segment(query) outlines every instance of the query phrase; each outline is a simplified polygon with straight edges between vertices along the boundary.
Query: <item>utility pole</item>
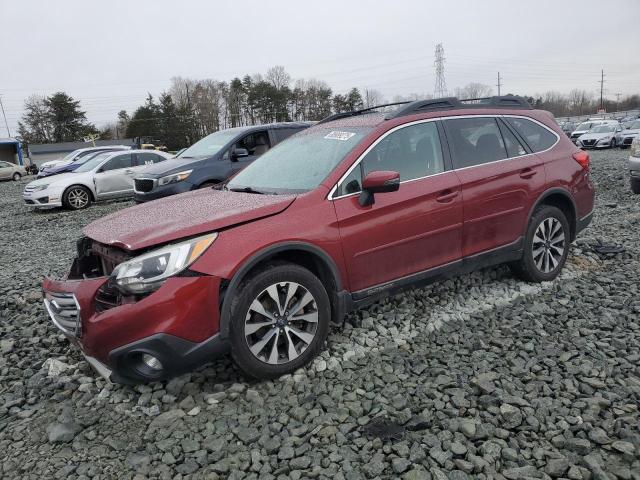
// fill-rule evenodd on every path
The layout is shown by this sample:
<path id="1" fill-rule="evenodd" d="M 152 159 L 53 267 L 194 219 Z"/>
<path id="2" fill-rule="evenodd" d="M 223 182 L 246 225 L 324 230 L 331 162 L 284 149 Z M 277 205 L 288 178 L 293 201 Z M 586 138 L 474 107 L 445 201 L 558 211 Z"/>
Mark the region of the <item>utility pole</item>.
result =
<path id="1" fill-rule="evenodd" d="M 615 94 L 616 98 L 616 111 L 620 110 L 619 109 L 619 104 L 620 98 L 622 94 L 621 93 L 617 93 Z"/>
<path id="2" fill-rule="evenodd" d="M 2 96 L 0 94 L 0 108 L 2 111 L 7 132 L 7 136 L 10 137 L 11 137 L 9 128 L 5 112 L 3 106 L 2 100 Z"/>
<path id="3" fill-rule="evenodd" d="M 604 72 L 605 71 L 601 70 L 601 80 L 599 81 L 600 85 L 600 110 L 602 110 L 604 109 L 603 104 L 603 94 L 604 76 Z"/>
<path id="4" fill-rule="evenodd" d="M 440 98 L 448 96 L 447 88 L 444 73 L 444 64 L 445 60 L 444 55 L 444 51 L 442 43 L 436 44 L 434 65 L 435 67 L 436 79 L 434 91 L 434 98 Z"/>
<path id="5" fill-rule="evenodd" d="M 500 72 L 498 72 L 497 85 L 496 84 L 498 91 L 498 96 L 502 95 L 501 94 L 501 85 L 502 85 L 501 81 Z"/>

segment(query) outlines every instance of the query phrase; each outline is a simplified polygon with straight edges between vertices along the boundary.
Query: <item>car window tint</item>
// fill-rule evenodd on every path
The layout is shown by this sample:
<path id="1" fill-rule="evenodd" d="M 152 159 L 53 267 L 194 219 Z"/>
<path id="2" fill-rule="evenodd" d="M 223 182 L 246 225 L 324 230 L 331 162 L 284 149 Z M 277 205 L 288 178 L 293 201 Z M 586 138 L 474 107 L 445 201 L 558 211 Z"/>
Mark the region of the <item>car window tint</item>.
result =
<path id="1" fill-rule="evenodd" d="M 504 125 L 499 122 L 499 127 L 503 137 L 508 156 L 511 158 L 528 154 L 524 147 L 512 132 Z"/>
<path id="2" fill-rule="evenodd" d="M 500 131 L 495 118 L 485 117 L 467 118 L 449 119 L 444 122 L 449 144 L 452 151 L 454 168 L 461 168 L 474 166 L 507 158 L 507 154 Z"/>
<path id="3" fill-rule="evenodd" d="M 506 121 L 522 136 L 534 152 L 538 152 L 548 149 L 556 143 L 557 137 L 547 129 L 536 123 L 530 120 L 521 118 L 505 117 Z"/>
<path id="4" fill-rule="evenodd" d="M 356 193 L 361 191 L 362 175 L 362 170 L 361 163 L 357 165 L 341 183 L 337 193 L 338 196 L 351 194 Z"/>
<path id="5" fill-rule="evenodd" d="M 121 155 L 115 157 L 111 159 L 102 167 L 102 171 L 108 171 L 120 169 L 127 168 L 132 166 L 132 161 L 131 154 L 127 154 Z"/>
<path id="6" fill-rule="evenodd" d="M 0 162 L 0 168 L 6 168 L 11 167 L 11 165 L 5 162 Z"/>
<path id="7" fill-rule="evenodd" d="M 136 154 L 137 156 L 137 165 L 148 165 L 152 164 L 157 163 L 163 159 L 162 157 L 154 153 L 149 152 L 140 153 Z"/>
<path id="8" fill-rule="evenodd" d="M 243 138 L 236 143 L 236 148 L 242 148 L 246 149 L 249 153 L 249 155 L 261 155 L 267 151 L 270 147 L 270 143 L 268 133 L 267 131 L 262 131 L 258 132 L 255 132 L 248 135 Z"/>
<path id="9" fill-rule="evenodd" d="M 272 131 L 272 132 L 276 139 L 278 143 L 283 141 L 291 136 L 296 133 L 302 130 L 302 128 L 282 128 L 280 129 L 276 129 Z"/>
<path id="10" fill-rule="evenodd" d="M 426 122 L 401 128 L 383 138 L 375 147 L 366 154 L 362 161 L 363 171 L 364 176 L 373 171 L 385 170 L 399 172 L 401 181 L 418 178 L 442 172 L 444 168 L 440 143 L 437 128 L 434 122 Z"/>

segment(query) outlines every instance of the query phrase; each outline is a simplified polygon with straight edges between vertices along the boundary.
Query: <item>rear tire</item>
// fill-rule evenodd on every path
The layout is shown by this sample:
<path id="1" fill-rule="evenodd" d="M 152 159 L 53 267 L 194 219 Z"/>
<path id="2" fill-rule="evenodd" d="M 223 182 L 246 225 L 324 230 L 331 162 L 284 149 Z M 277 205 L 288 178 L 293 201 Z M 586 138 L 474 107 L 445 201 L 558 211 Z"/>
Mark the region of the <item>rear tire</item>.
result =
<path id="1" fill-rule="evenodd" d="M 640 194 L 640 180 L 636 179 L 631 179 L 630 183 L 631 185 L 631 191 L 635 194 Z"/>
<path id="2" fill-rule="evenodd" d="M 524 242 L 523 254 L 521 259 L 509 265 L 513 273 L 521 279 L 531 282 L 551 281 L 559 275 L 566 261 L 570 244 L 570 228 L 567 218 L 561 210 L 554 206 L 542 205 L 535 210 L 529 222 Z"/>
<path id="3" fill-rule="evenodd" d="M 325 288 L 318 278 L 308 270 L 296 264 L 278 262 L 258 271 L 240 285 L 231 305 L 230 338 L 231 354 L 235 362 L 246 375 L 260 379 L 275 378 L 294 371 L 310 362 L 321 350 L 328 334 L 331 317 L 330 301 Z"/>
<path id="4" fill-rule="evenodd" d="M 86 208 L 91 204 L 92 198 L 89 189 L 81 185 L 74 185 L 67 188 L 64 193 L 62 199 L 63 206 L 68 209 L 75 210 L 80 210 Z"/>
<path id="5" fill-rule="evenodd" d="M 21 174 L 17 172 L 15 172 L 12 177 L 13 181 L 19 181 L 21 178 Z"/>

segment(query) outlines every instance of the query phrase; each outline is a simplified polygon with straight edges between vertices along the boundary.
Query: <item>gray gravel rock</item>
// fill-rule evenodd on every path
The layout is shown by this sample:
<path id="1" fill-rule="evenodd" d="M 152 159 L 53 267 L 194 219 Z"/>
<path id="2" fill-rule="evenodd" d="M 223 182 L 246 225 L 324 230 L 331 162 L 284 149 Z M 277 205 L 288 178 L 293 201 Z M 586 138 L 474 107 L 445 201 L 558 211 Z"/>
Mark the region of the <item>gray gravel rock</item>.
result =
<path id="1" fill-rule="evenodd" d="M 640 198 L 629 193 L 624 151 L 592 151 L 591 175 L 598 189 L 594 223 L 575 241 L 561 278 L 551 283 L 529 284 L 516 280 L 505 267 L 486 269 L 401 294 L 348 315 L 344 328 L 334 328 L 320 357 L 309 367 L 279 379 L 257 383 L 242 377 L 227 357 L 170 381 L 134 387 L 107 384 L 93 372 L 81 355 L 50 323 L 41 304 L 40 282 L 44 275 L 60 276 L 67 273 L 81 229 L 95 219 L 133 204 L 126 202 L 103 203 L 79 212 L 31 212 L 21 204 L 20 193 L 26 181 L 0 183 L 0 316 L 0 478 L 61 478 L 73 480 L 94 478 L 207 479 L 335 479 L 498 480 L 518 478 L 621 479 L 640 480 L 640 286 L 636 277 L 640 267 Z M 381 416 L 400 426 L 398 438 L 369 438 L 363 434 L 364 425 Z M 626 253 L 602 258 L 590 248 L 597 239 L 626 246 Z"/>

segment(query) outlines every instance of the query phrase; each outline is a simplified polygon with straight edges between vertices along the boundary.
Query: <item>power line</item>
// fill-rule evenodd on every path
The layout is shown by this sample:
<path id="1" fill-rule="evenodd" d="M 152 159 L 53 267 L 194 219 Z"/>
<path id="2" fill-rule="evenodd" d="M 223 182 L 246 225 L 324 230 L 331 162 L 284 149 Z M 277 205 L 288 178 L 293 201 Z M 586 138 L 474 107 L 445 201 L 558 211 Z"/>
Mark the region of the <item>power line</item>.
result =
<path id="1" fill-rule="evenodd" d="M 444 72 L 444 64 L 445 60 L 444 55 L 444 51 L 442 43 L 436 44 L 435 55 L 435 60 L 434 62 L 436 77 L 434 93 L 434 98 L 442 98 L 448 96 L 445 77 Z"/>

